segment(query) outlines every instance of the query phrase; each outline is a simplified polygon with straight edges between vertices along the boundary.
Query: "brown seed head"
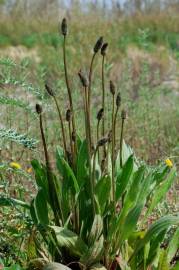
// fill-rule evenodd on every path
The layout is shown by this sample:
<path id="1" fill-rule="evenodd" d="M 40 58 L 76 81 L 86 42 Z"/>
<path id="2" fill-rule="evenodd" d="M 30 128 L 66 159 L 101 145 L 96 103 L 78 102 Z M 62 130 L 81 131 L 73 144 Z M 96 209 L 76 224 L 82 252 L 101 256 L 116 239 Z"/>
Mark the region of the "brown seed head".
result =
<path id="1" fill-rule="evenodd" d="M 52 88 L 50 88 L 48 84 L 45 84 L 45 88 L 48 93 L 50 96 L 54 96 L 54 92 L 53 92 Z"/>
<path id="2" fill-rule="evenodd" d="M 121 103 L 121 98 L 120 91 L 117 95 L 116 100 L 116 106 L 119 107 L 120 107 Z"/>
<path id="3" fill-rule="evenodd" d="M 36 105 L 36 110 L 37 114 L 41 114 L 42 113 L 42 109 L 41 105 L 37 104 Z"/>
<path id="4" fill-rule="evenodd" d="M 62 35 L 66 36 L 67 34 L 67 29 L 68 31 L 67 26 L 67 22 L 66 18 L 63 18 L 61 25 L 61 31 Z"/>
<path id="5" fill-rule="evenodd" d="M 103 118 L 104 114 L 104 109 L 102 108 L 98 111 L 97 116 L 97 120 L 99 121 Z"/>
<path id="6" fill-rule="evenodd" d="M 71 110 L 69 109 L 67 109 L 66 114 L 66 121 L 69 122 L 71 121 Z"/>
<path id="7" fill-rule="evenodd" d="M 88 81 L 87 77 L 83 74 L 81 70 L 78 72 L 79 77 L 83 87 L 88 87 Z"/>
<path id="8" fill-rule="evenodd" d="M 101 55 L 105 56 L 106 55 L 106 51 L 108 46 L 108 43 L 104 43 L 101 48 Z"/>
<path id="9" fill-rule="evenodd" d="M 109 140 L 109 138 L 107 137 L 105 137 L 101 139 L 97 142 L 97 147 L 99 147 L 105 145 Z"/>
<path id="10" fill-rule="evenodd" d="M 124 121 L 125 120 L 127 116 L 127 112 L 123 109 L 121 113 L 121 117 Z"/>
<path id="11" fill-rule="evenodd" d="M 100 37 L 96 42 L 96 43 L 93 50 L 94 50 L 94 53 L 96 53 L 101 49 L 103 42 L 103 37 Z"/>
<path id="12" fill-rule="evenodd" d="M 115 86 L 113 82 L 112 81 L 111 79 L 110 81 L 110 91 L 112 95 L 115 95 Z"/>

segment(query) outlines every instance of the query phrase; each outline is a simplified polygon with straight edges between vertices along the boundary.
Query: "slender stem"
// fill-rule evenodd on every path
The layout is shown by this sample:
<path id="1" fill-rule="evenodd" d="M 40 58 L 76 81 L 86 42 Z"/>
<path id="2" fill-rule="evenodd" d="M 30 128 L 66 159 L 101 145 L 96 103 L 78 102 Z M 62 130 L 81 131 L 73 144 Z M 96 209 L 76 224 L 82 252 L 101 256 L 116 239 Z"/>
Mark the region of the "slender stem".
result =
<path id="1" fill-rule="evenodd" d="M 89 110 L 90 112 L 91 102 L 91 91 L 92 77 L 93 65 L 96 54 L 95 52 L 92 57 L 90 67 L 89 75 L 89 79 L 88 94 L 88 100 Z"/>
<path id="2" fill-rule="evenodd" d="M 64 64 L 65 78 L 68 94 L 70 106 L 70 108 L 72 115 L 72 120 L 73 132 L 75 136 L 75 143 L 74 141 L 75 147 L 75 153 L 77 153 L 77 149 L 76 136 L 76 130 L 75 125 L 74 112 L 72 98 L 71 89 L 69 83 L 67 68 L 66 57 L 66 36 L 64 36 L 63 49 L 63 56 Z"/>
<path id="3" fill-rule="evenodd" d="M 92 173 L 93 187 L 95 184 L 95 165 L 96 155 L 98 151 L 98 147 L 99 148 L 97 145 L 94 152 L 93 161 L 93 166 Z"/>
<path id="4" fill-rule="evenodd" d="M 85 88 L 85 97 L 86 105 L 85 103 L 86 111 L 87 127 L 88 141 L 89 145 L 89 149 L 90 159 L 91 157 L 92 142 L 91 140 L 91 128 L 90 117 L 89 104 L 88 106 L 89 102 L 89 90 L 86 86 Z"/>
<path id="5" fill-rule="evenodd" d="M 115 149 L 116 147 L 116 128 L 117 116 L 119 109 L 118 105 L 116 108 L 114 119 L 114 139 Z"/>
<path id="6" fill-rule="evenodd" d="M 124 119 L 122 119 L 121 129 L 120 142 L 120 165 L 121 169 L 123 165 L 122 154 L 122 152 L 123 148 L 122 150 L 123 142 L 123 138 L 124 124 Z"/>
<path id="7" fill-rule="evenodd" d="M 71 121 L 68 122 L 69 135 L 70 141 L 70 145 L 72 156 L 72 164 L 73 162 L 73 152 L 74 154 L 73 148 L 72 135 L 71 125 Z M 72 165 L 74 165 L 73 163 Z"/>
<path id="8" fill-rule="evenodd" d="M 88 96 L 87 87 L 84 87 L 85 97 L 85 101 L 86 117 L 86 129 L 87 135 L 86 133 L 88 142 L 89 153 L 90 159 L 91 157 L 91 148 L 90 139 L 90 135 L 89 131 L 90 131 L 89 114 L 88 100 Z"/>
<path id="9" fill-rule="evenodd" d="M 115 151 L 115 133 L 114 120 L 114 116 L 115 100 L 115 95 L 113 95 L 112 108 L 112 199 L 114 202 L 115 204 L 115 188 L 114 177 L 115 161 L 115 155 L 114 157 Z"/>
<path id="10" fill-rule="evenodd" d="M 89 121 L 89 134 L 90 146 L 90 150 L 91 152 L 92 141 L 91 126 L 91 91 L 92 77 L 93 65 L 96 53 L 94 53 L 92 57 L 90 67 L 89 76 L 88 80 L 89 78 L 88 94 L 88 104 L 87 109 L 88 107 Z"/>
<path id="11" fill-rule="evenodd" d="M 63 122 L 61 111 L 59 105 L 55 96 L 53 96 L 56 106 L 59 116 L 60 120 L 61 127 L 62 133 L 63 144 L 65 153 L 66 156 L 67 151 L 66 140 L 65 131 L 64 127 Z"/>
<path id="12" fill-rule="evenodd" d="M 89 117 L 88 102 L 88 98 L 87 87 L 84 87 L 85 96 L 84 101 L 85 99 L 85 107 L 86 123 L 86 136 L 88 144 L 88 155 L 89 171 L 90 182 L 91 190 L 91 196 L 93 212 L 93 215 L 95 215 L 95 209 L 94 192 L 94 185 L 92 176 L 91 159 L 91 150 L 90 141 L 89 124 Z"/>
<path id="13" fill-rule="evenodd" d="M 120 143 L 120 167 L 122 168 L 123 167 L 122 152 L 123 148 L 122 150 L 123 142 L 123 136 L 124 124 L 124 120 L 126 120 L 122 118 L 121 130 Z M 122 202 L 121 203 L 123 208 L 124 202 L 125 193 L 124 195 L 123 193 L 122 198 Z"/>
<path id="14" fill-rule="evenodd" d="M 45 137 L 43 129 L 42 116 L 40 113 L 40 128 L 42 140 L 44 151 L 45 156 L 45 160 L 47 168 L 47 169 L 51 170 L 49 158 L 47 148 Z"/>
<path id="15" fill-rule="evenodd" d="M 87 99 L 86 94 L 84 94 L 83 97 L 84 109 L 85 123 L 85 129 L 86 139 L 88 143 L 88 135 L 87 120 L 87 108 L 86 107 L 87 101 L 86 97 Z"/>
<path id="16" fill-rule="evenodd" d="M 100 120 L 98 120 L 97 125 L 97 143 L 99 140 L 99 128 Z M 99 148 L 98 150 L 98 163 L 100 159 L 99 152 Z"/>
<path id="17" fill-rule="evenodd" d="M 105 55 L 103 55 L 102 60 L 102 107 L 104 111 L 104 115 L 102 121 L 102 135 L 104 138 L 105 134 L 105 86 L 104 71 L 104 67 Z M 106 158 L 106 147 L 104 144 L 103 148 L 104 158 Z"/>

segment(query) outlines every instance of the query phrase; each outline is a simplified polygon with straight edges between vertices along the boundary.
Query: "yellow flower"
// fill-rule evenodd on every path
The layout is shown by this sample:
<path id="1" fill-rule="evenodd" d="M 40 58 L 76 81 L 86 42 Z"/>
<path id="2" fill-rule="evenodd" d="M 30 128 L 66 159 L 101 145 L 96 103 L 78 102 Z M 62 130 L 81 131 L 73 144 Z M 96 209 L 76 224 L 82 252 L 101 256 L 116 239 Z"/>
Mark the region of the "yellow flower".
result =
<path id="1" fill-rule="evenodd" d="M 14 169 L 21 169 L 21 165 L 20 164 L 15 162 L 11 162 L 10 164 L 10 168 L 11 167 Z"/>
<path id="2" fill-rule="evenodd" d="M 165 162 L 168 167 L 172 168 L 173 166 L 173 164 L 171 160 L 170 159 L 166 159 Z"/>
<path id="3" fill-rule="evenodd" d="M 28 167 L 30 168 L 27 168 L 27 171 L 29 174 L 32 173 L 32 167 Z"/>

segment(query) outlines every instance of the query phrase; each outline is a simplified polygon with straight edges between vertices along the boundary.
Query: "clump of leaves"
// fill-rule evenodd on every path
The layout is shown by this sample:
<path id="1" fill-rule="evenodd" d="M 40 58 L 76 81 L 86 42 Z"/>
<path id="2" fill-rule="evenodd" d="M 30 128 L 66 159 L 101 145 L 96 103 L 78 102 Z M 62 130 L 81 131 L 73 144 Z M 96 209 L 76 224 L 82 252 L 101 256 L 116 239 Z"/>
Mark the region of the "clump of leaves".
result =
<path id="1" fill-rule="evenodd" d="M 40 233 L 46 248 L 44 252 L 40 252 L 40 246 L 36 248 L 43 257 L 45 253 L 50 254 L 50 259 L 61 264 L 52 266 L 48 269 L 66 269 L 62 264 L 67 266 L 71 269 L 105 269 L 109 270 L 122 269 L 134 270 L 151 268 L 152 269 L 169 269 L 171 261 L 178 248 L 177 239 L 178 229 L 172 238 L 173 244 L 168 246 L 167 249 L 161 248 L 161 244 L 169 227 L 179 225 L 179 216 L 166 216 L 159 219 L 147 227 L 147 220 L 153 210 L 165 196 L 176 176 L 176 170 L 172 163 L 161 164 L 155 167 L 150 167 L 143 163 L 138 161 L 130 147 L 125 144 L 123 137 L 127 114 L 125 109 L 120 107 L 122 103 L 121 96 L 112 80 L 106 87 L 104 72 L 104 65 L 106 50 L 104 54 L 104 42 L 101 36 L 95 44 L 88 75 L 81 70 L 78 75 L 81 83 L 81 94 L 83 98 L 84 120 L 85 137 L 83 139 L 78 136 L 72 95 L 73 91 L 68 74 L 66 54 L 66 44 L 68 33 L 67 22 L 64 18 L 61 27 L 63 38 L 63 54 L 65 78 L 69 100 L 69 108 L 66 114 L 66 122 L 64 122 L 58 102 L 54 91 L 46 84 L 45 89 L 54 100 L 59 116 L 60 124 L 63 135 L 62 145 L 56 147 L 56 162 L 58 173 L 52 166 L 44 131 L 43 122 L 43 107 L 37 103 L 36 109 L 39 119 L 40 130 L 44 151 L 45 164 L 40 164 L 38 160 L 33 160 L 32 164 L 35 174 L 38 191 L 30 206 L 30 212 L 35 228 Z M 97 128 L 94 128 L 91 111 L 93 91 L 92 83 L 94 76 L 93 66 L 97 56 L 101 51 L 102 62 L 101 108 L 97 116 Z M 110 91 L 111 95 L 112 112 L 109 129 L 106 120 L 106 91 Z M 116 122 L 120 119 L 121 123 L 120 137 L 117 141 Z M 121 113 L 119 118 L 120 109 Z"/>

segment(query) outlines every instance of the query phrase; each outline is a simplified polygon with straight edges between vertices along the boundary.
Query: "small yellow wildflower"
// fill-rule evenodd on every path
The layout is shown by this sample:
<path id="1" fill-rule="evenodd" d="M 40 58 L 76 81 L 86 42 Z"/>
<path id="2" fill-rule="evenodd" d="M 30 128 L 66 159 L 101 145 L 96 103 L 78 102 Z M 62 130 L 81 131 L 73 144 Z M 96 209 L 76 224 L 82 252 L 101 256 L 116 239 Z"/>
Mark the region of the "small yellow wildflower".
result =
<path id="1" fill-rule="evenodd" d="M 171 160 L 170 159 L 166 159 L 165 162 L 168 167 L 172 168 L 173 166 L 173 164 Z"/>
<path id="2" fill-rule="evenodd" d="M 10 168 L 11 167 L 14 169 L 21 169 L 21 165 L 19 163 L 15 162 L 11 162 L 10 164 Z"/>
<path id="3" fill-rule="evenodd" d="M 27 171 L 29 174 L 32 173 L 32 167 L 28 167 L 30 168 L 27 168 Z"/>

